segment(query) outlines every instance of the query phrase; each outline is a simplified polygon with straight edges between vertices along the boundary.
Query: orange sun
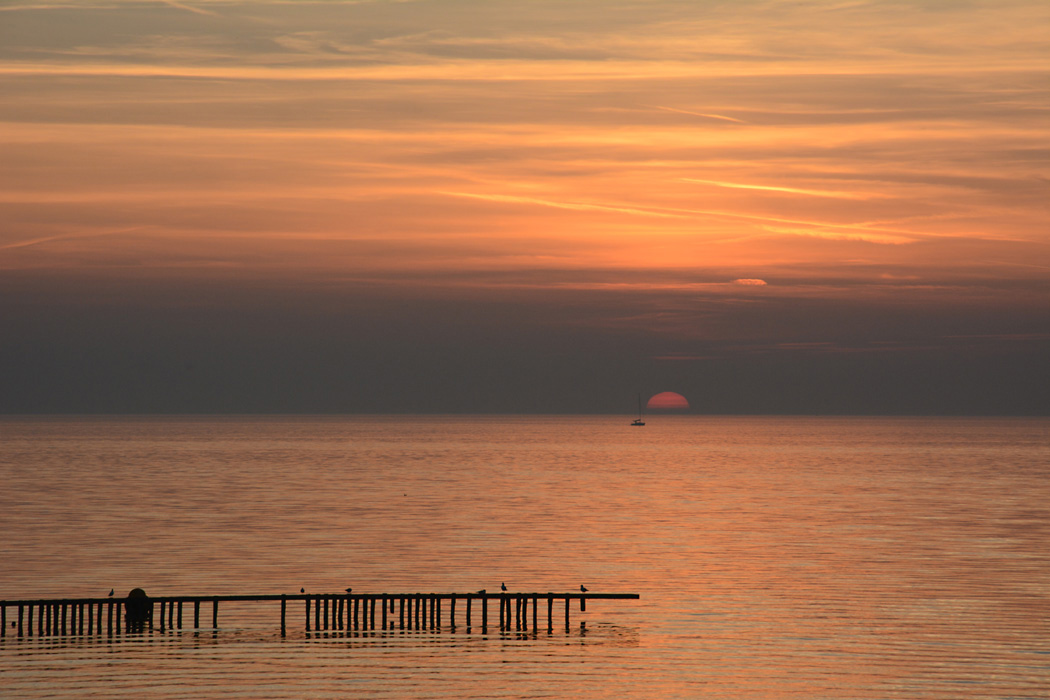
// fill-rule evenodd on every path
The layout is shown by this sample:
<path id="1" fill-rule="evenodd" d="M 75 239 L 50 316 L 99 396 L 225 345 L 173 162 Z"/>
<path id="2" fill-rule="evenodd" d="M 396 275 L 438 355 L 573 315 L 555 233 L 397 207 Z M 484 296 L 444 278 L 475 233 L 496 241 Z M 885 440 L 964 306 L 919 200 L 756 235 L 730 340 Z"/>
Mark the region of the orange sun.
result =
<path id="1" fill-rule="evenodd" d="M 684 410 L 689 409 L 689 403 L 685 397 L 675 392 L 661 392 L 651 397 L 647 403 L 646 408 L 650 410 Z"/>

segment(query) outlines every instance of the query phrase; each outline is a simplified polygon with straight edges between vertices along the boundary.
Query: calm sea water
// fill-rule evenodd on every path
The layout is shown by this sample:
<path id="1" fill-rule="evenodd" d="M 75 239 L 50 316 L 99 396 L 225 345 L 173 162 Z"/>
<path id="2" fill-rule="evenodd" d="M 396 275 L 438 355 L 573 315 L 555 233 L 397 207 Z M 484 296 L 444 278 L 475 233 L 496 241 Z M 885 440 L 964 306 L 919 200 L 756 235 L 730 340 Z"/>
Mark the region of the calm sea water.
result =
<path id="1" fill-rule="evenodd" d="M 279 635 L 277 610 L 259 604 L 222 610 L 218 632 L 162 631 L 118 638 L 4 639 L 0 642 L 0 695 L 13 698 L 772 698 L 1045 698 L 1050 696 L 1050 420 L 660 417 L 637 429 L 620 417 L 452 417 L 0 419 L 0 598 L 103 596 L 140 586 L 152 595 L 308 592 L 410 592 L 495 590 L 550 591 L 637 592 L 639 601 L 595 601 L 550 635 L 457 630 Z"/>

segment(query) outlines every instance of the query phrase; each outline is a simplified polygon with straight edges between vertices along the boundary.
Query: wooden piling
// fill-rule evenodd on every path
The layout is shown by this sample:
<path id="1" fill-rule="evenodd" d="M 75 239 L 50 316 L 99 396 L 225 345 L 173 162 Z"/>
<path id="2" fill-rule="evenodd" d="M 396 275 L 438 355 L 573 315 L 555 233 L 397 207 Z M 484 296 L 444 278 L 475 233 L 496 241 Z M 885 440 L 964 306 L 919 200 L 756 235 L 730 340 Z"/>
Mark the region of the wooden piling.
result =
<path id="1" fill-rule="evenodd" d="M 286 619 L 287 597 L 286 595 L 282 595 L 281 598 L 281 636 L 284 637 L 286 636 Z"/>
<path id="2" fill-rule="evenodd" d="M 218 611 L 218 607 L 219 601 L 217 597 L 213 599 L 212 614 L 212 629 L 218 629 L 217 619 Z"/>
<path id="3" fill-rule="evenodd" d="M 473 596 L 468 594 L 466 597 L 466 626 L 469 632 L 471 628 L 472 619 L 471 621 L 472 604 Z"/>
<path id="4" fill-rule="evenodd" d="M 449 621 L 450 629 L 456 629 L 455 617 L 457 597 L 454 593 L 450 598 L 449 617 Z"/>
<path id="5" fill-rule="evenodd" d="M 387 594 L 383 593 L 381 597 L 382 609 L 382 630 L 387 630 L 388 604 Z"/>
<path id="6" fill-rule="evenodd" d="M 487 631 L 487 596 L 482 596 L 481 600 L 482 602 L 482 628 L 483 632 Z"/>
<path id="7" fill-rule="evenodd" d="M 570 628 L 570 598 L 566 596 L 565 601 L 565 610 L 564 614 L 565 620 L 565 626 L 567 632 Z"/>

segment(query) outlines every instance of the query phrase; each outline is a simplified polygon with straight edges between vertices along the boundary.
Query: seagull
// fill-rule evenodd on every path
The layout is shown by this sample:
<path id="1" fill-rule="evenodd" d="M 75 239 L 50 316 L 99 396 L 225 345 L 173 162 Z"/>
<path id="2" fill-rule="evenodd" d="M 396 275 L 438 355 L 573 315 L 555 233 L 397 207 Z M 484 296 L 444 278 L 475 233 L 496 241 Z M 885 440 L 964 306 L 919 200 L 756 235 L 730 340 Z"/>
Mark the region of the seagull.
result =
<path id="1" fill-rule="evenodd" d="M 115 591 L 111 587 L 111 589 L 108 594 L 109 598 L 110 597 L 114 596 Z"/>
<path id="2" fill-rule="evenodd" d="M 501 583 L 501 589 L 504 593 L 505 592 L 508 590 L 505 584 L 505 582 Z"/>
<path id="3" fill-rule="evenodd" d="M 486 593 L 486 589 L 482 589 L 478 591 L 479 596 L 480 595 L 485 595 Z"/>
<path id="4" fill-rule="evenodd" d="M 586 587 L 581 584 L 580 587 L 581 592 L 585 593 L 589 590 Z"/>
<path id="5" fill-rule="evenodd" d="M 351 593 L 353 588 L 349 587 L 344 590 L 348 593 Z"/>
<path id="6" fill-rule="evenodd" d="M 300 591 L 300 593 L 305 593 L 305 588 L 301 588 Z"/>

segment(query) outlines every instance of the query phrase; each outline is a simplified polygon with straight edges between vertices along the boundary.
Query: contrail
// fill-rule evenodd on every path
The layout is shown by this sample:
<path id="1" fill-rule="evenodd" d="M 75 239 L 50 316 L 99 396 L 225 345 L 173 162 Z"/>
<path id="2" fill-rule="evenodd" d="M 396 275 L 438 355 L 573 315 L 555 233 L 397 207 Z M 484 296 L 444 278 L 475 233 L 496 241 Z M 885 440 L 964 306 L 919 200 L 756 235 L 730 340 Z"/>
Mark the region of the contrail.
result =
<path id="1" fill-rule="evenodd" d="M 42 237 L 5 244 L 0 245 L 0 251 L 24 248 L 60 240 L 96 237 L 102 237 L 112 235 L 118 235 L 142 230 L 147 227 L 141 226 L 137 226 L 109 231 L 62 234 Z"/>
<path id="2" fill-rule="evenodd" d="M 756 185 L 690 178 L 682 178 L 683 181 L 710 185 L 727 188 L 742 189 L 749 189 L 780 192 L 822 197 L 853 199 L 869 199 L 872 195 L 837 191 L 815 190 L 796 188 L 778 186 Z"/>
<path id="3" fill-rule="evenodd" d="M 183 10 L 197 14 L 208 16 L 220 16 L 216 12 L 184 4 L 175 0 L 160 0 L 160 2 L 174 8 Z"/>
<path id="4" fill-rule="evenodd" d="M 734 118 L 722 115 L 703 113 L 663 106 L 653 106 L 657 109 L 691 115 L 705 118 L 728 121 L 741 124 L 745 124 L 748 122 Z"/>

